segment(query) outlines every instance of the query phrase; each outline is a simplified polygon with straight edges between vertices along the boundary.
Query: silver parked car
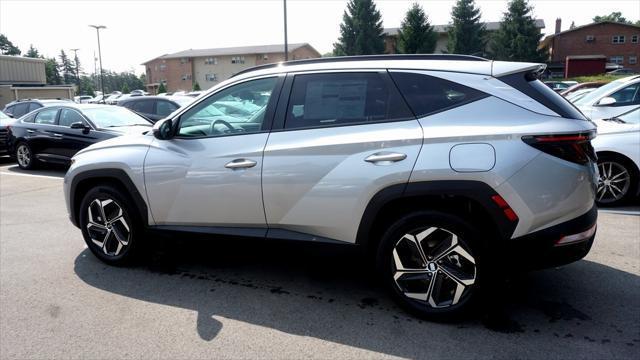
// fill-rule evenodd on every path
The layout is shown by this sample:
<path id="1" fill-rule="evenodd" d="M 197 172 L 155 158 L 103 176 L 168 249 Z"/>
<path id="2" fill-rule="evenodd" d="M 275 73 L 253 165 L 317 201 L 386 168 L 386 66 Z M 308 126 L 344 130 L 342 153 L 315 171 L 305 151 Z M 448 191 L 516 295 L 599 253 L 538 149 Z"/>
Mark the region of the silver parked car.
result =
<path id="1" fill-rule="evenodd" d="M 420 316 L 434 318 L 455 315 L 470 307 L 483 283 L 514 268 L 546 267 L 575 261 L 587 255 L 595 236 L 597 211 L 594 205 L 597 176 L 591 142 L 596 129 L 578 110 L 536 78 L 545 65 L 494 61 L 459 55 L 390 55 L 303 60 L 257 67 L 235 75 L 155 124 L 152 134 L 111 139 L 84 149 L 76 155 L 63 183 L 70 220 L 80 229 L 90 250 L 105 263 L 122 264 L 132 260 L 144 246 L 155 246 L 148 230 L 226 234 L 363 246 L 375 259 L 382 280 L 400 305 Z"/>

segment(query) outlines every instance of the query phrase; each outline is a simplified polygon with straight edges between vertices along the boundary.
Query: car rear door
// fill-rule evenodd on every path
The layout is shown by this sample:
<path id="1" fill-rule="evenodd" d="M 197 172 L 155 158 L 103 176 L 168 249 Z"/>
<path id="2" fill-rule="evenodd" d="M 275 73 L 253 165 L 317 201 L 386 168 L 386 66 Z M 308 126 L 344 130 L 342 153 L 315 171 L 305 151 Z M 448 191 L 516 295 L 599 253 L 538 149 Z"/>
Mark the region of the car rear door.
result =
<path id="1" fill-rule="evenodd" d="M 59 108 L 55 107 L 45 107 L 36 113 L 33 123 L 25 123 L 26 127 L 26 139 L 33 153 L 43 161 L 52 160 L 52 155 L 55 157 L 55 148 L 57 141 L 57 136 L 54 135 L 57 128 L 56 124 Z"/>
<path id="2" fill-rule="evenodd" d="M 381 189 L 392 185 L 405 184 L 409 178 L 422 144 L 423 135 L 421 127 L 407 106 L 385 70 L 365 70 L 356 72 L 323 72 L 289 75 L 285 84 L 274 122 L 274 127 L 264 151 L 263 180 L 263 194 L 270 237 L 297 237 L 326 238 L 354 243 L 361 218 L 370 199 Z"/>

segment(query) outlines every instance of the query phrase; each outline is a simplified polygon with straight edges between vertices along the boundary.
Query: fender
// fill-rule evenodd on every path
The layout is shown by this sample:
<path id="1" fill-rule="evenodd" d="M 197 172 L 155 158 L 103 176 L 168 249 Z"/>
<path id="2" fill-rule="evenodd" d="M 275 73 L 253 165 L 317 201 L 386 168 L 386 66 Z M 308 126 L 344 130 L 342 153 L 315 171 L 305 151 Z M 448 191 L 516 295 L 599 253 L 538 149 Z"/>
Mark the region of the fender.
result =
<path id="1" fill-rule="evenodd" d="M 393 201 L 402 200 L 409 200 L 423 196 L 440 197 L 446 202 L 446 198 L 454 196 L 472 200 L 479 205 L 490 215 L 499 234 L 502 239 L 510 239 L 517 225 L 517 221 L 512 222 L 507 219 L 500 208 L 491 200 L 492 196 L 497 195 L 496 191 L 486 183 L 480 181 L 466 180 L 439 180 L 393 185 L 383 189 L 374 195 L 365 209 L 357 233 L 356 244 L 366 246 L 370 237 L 370 232 L 379 213 L 384 207 Z"/>
<path id="2" fill-rule="evenodd" d="M 131 197 L 137 210 L 144 224 L 148 224 L 148 210 L 147 205 L 137 188 L 124 170 L 115 168 L 102 169 L 88 170 L 78 174 L 74 177 L 70 185 L 70 219 L 75 226 L 79 228 L 78 219 L 78 208 L 81 199 L 76 199 L 77 190 L 79 185 L 87 181 L 102 180 L 117 180 Z"/>

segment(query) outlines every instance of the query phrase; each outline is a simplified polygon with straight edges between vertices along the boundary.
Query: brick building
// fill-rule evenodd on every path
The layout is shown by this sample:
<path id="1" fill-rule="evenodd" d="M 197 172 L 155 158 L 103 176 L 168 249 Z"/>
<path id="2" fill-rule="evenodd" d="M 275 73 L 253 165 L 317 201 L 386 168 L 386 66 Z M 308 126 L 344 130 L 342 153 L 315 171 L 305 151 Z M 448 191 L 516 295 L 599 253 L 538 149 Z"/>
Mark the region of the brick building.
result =
<path id="1" fill-rule="evenodd" d="M 244 69 L 258 65 L 284 61 L 283 45 L 264 45 L 258 46 L 207 49 L 191 49 L 161 56 L 144 63 L 146 71 L 147 87 L 149 92 L 156 93 L 160 83 L 164 83 L 168 92 L 182 91 L 190 91 L 197 82 L 203 91 L 229 78 L 234 74 Z M 289 60 L 317 58 L 322 55 L 307 43 L 288 44 Z"/>
<path id="2" fill-rule="evenodd" d="M 551 68 L 562 69 L 568 56 L 606 56 L 608 62 L 640 72 L 640 65 L 638 61 L 640 54 L 640 26 L 613 22 L 592 23 L 567 30 L 561 32 L 561 19 L 557 19 L 555 33 L 546 37 L 540 45 L 547 48 L 550 54 Z"/>

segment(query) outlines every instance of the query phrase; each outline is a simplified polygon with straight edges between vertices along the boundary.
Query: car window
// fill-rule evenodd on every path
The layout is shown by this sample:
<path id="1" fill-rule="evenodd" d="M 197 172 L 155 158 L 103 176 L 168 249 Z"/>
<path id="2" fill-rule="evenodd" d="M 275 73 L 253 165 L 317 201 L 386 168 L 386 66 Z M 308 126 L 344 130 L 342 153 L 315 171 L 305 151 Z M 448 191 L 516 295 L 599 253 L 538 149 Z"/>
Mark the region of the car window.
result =
<path id="1" fill-rule="evenodd" d="M 340 125 L 378 121 L 405 120 L 414 118 L 395 88 L 390 87 L 380 73 L 331 73 L 329 74 L 319 74 L 297 75 L 294 80 L 288 106 L 285 128 L 299 128 Z"/>
<path id="2" fill-rule="evenodd" d="M 16 104 L 13 109 L 13 113 L 12 113 L 15 118 L 21 117 L 22 116 L 29 112 L 29 103 L 24 103 L 20 104 Z"/>
<path id="3" fill-rule="evenodd" d="M 34 102 L 29 104 L 28 112 L 29 112 L 33 111 L 42 107 L 43 106 L 37 103 Z"/>
<path id="4" fill-rule="evenodd" d="M 58 109 L 55 108 L 51 109 L 47 109 L 45 108 L 36 114 L 35 119 L 35 123 L 39 124 L 54 125 Z"/>
<path id="5" fill-rule="evenodd" d="M 34 121 L 36 114 L 32 114 L 28 116 L 21 120 L 24 123 L 34 123 Z"/>
<path id="6" fill-rule="evenodd" d="M 62 109 L 61 111 L 59 120 L 58 125 L 63 126 L 69 127 L 72 123 L 80 122 L 85 123 L 84 119 L 77 111 L 70 109 Z"/>
<path id="7" fill-rule="evenodd" d="M 268 102 L 277 82 L 277 78 L 273 77 L 244 82 L 224 89 L 210 96 L 192 108 L 181 116 L 178 134 L 184 137 L 221 136 L 242 133 L 253 133 L 261 131 Z"/>
<path id="8" fill-rule="evenodd" d="M 137 112 L 149 114 L 153 114 L 153 100 L 142 100 L 140 101 L 135 101 L 127 107 Z"/>
<path id="9" fill-rule="evenodd" d="M 414 113 L 418 117 L 422 117 L 432 113 L 444 110 L 484 98 L 489 95 L 482 92 L 457 83 L 434 77 L 421 74 L 402 72 L 390 72 L 391 76 Z"/>
<path id="10" fill-rule="evenodd" d="M 598 100 L 606 94 L 613 90 L 628 80 L 619 79 L 608 83 L 600 87 L 591 93 L 587 95 L 574 103 L 579 106 L 585 105 L 592 105 L 592 103 Z"/>
<path id="11" fill-rule="evenodd" d="M 160 116 L 166 116 L 170 114 L 178 108 L 177 106 L 168 101 L 160 100 L 159 99 L 156 103 L 156 114 Z"/>
<path id="12" fill-rule="evenodd" d="M 617 106 L 625 106 L 637 104 L 640 104 L 640 82 L 635 84 L 634 84 L 624 88 L 610 95 L 613 98 L 617 101 L 612 105 Z"/>

